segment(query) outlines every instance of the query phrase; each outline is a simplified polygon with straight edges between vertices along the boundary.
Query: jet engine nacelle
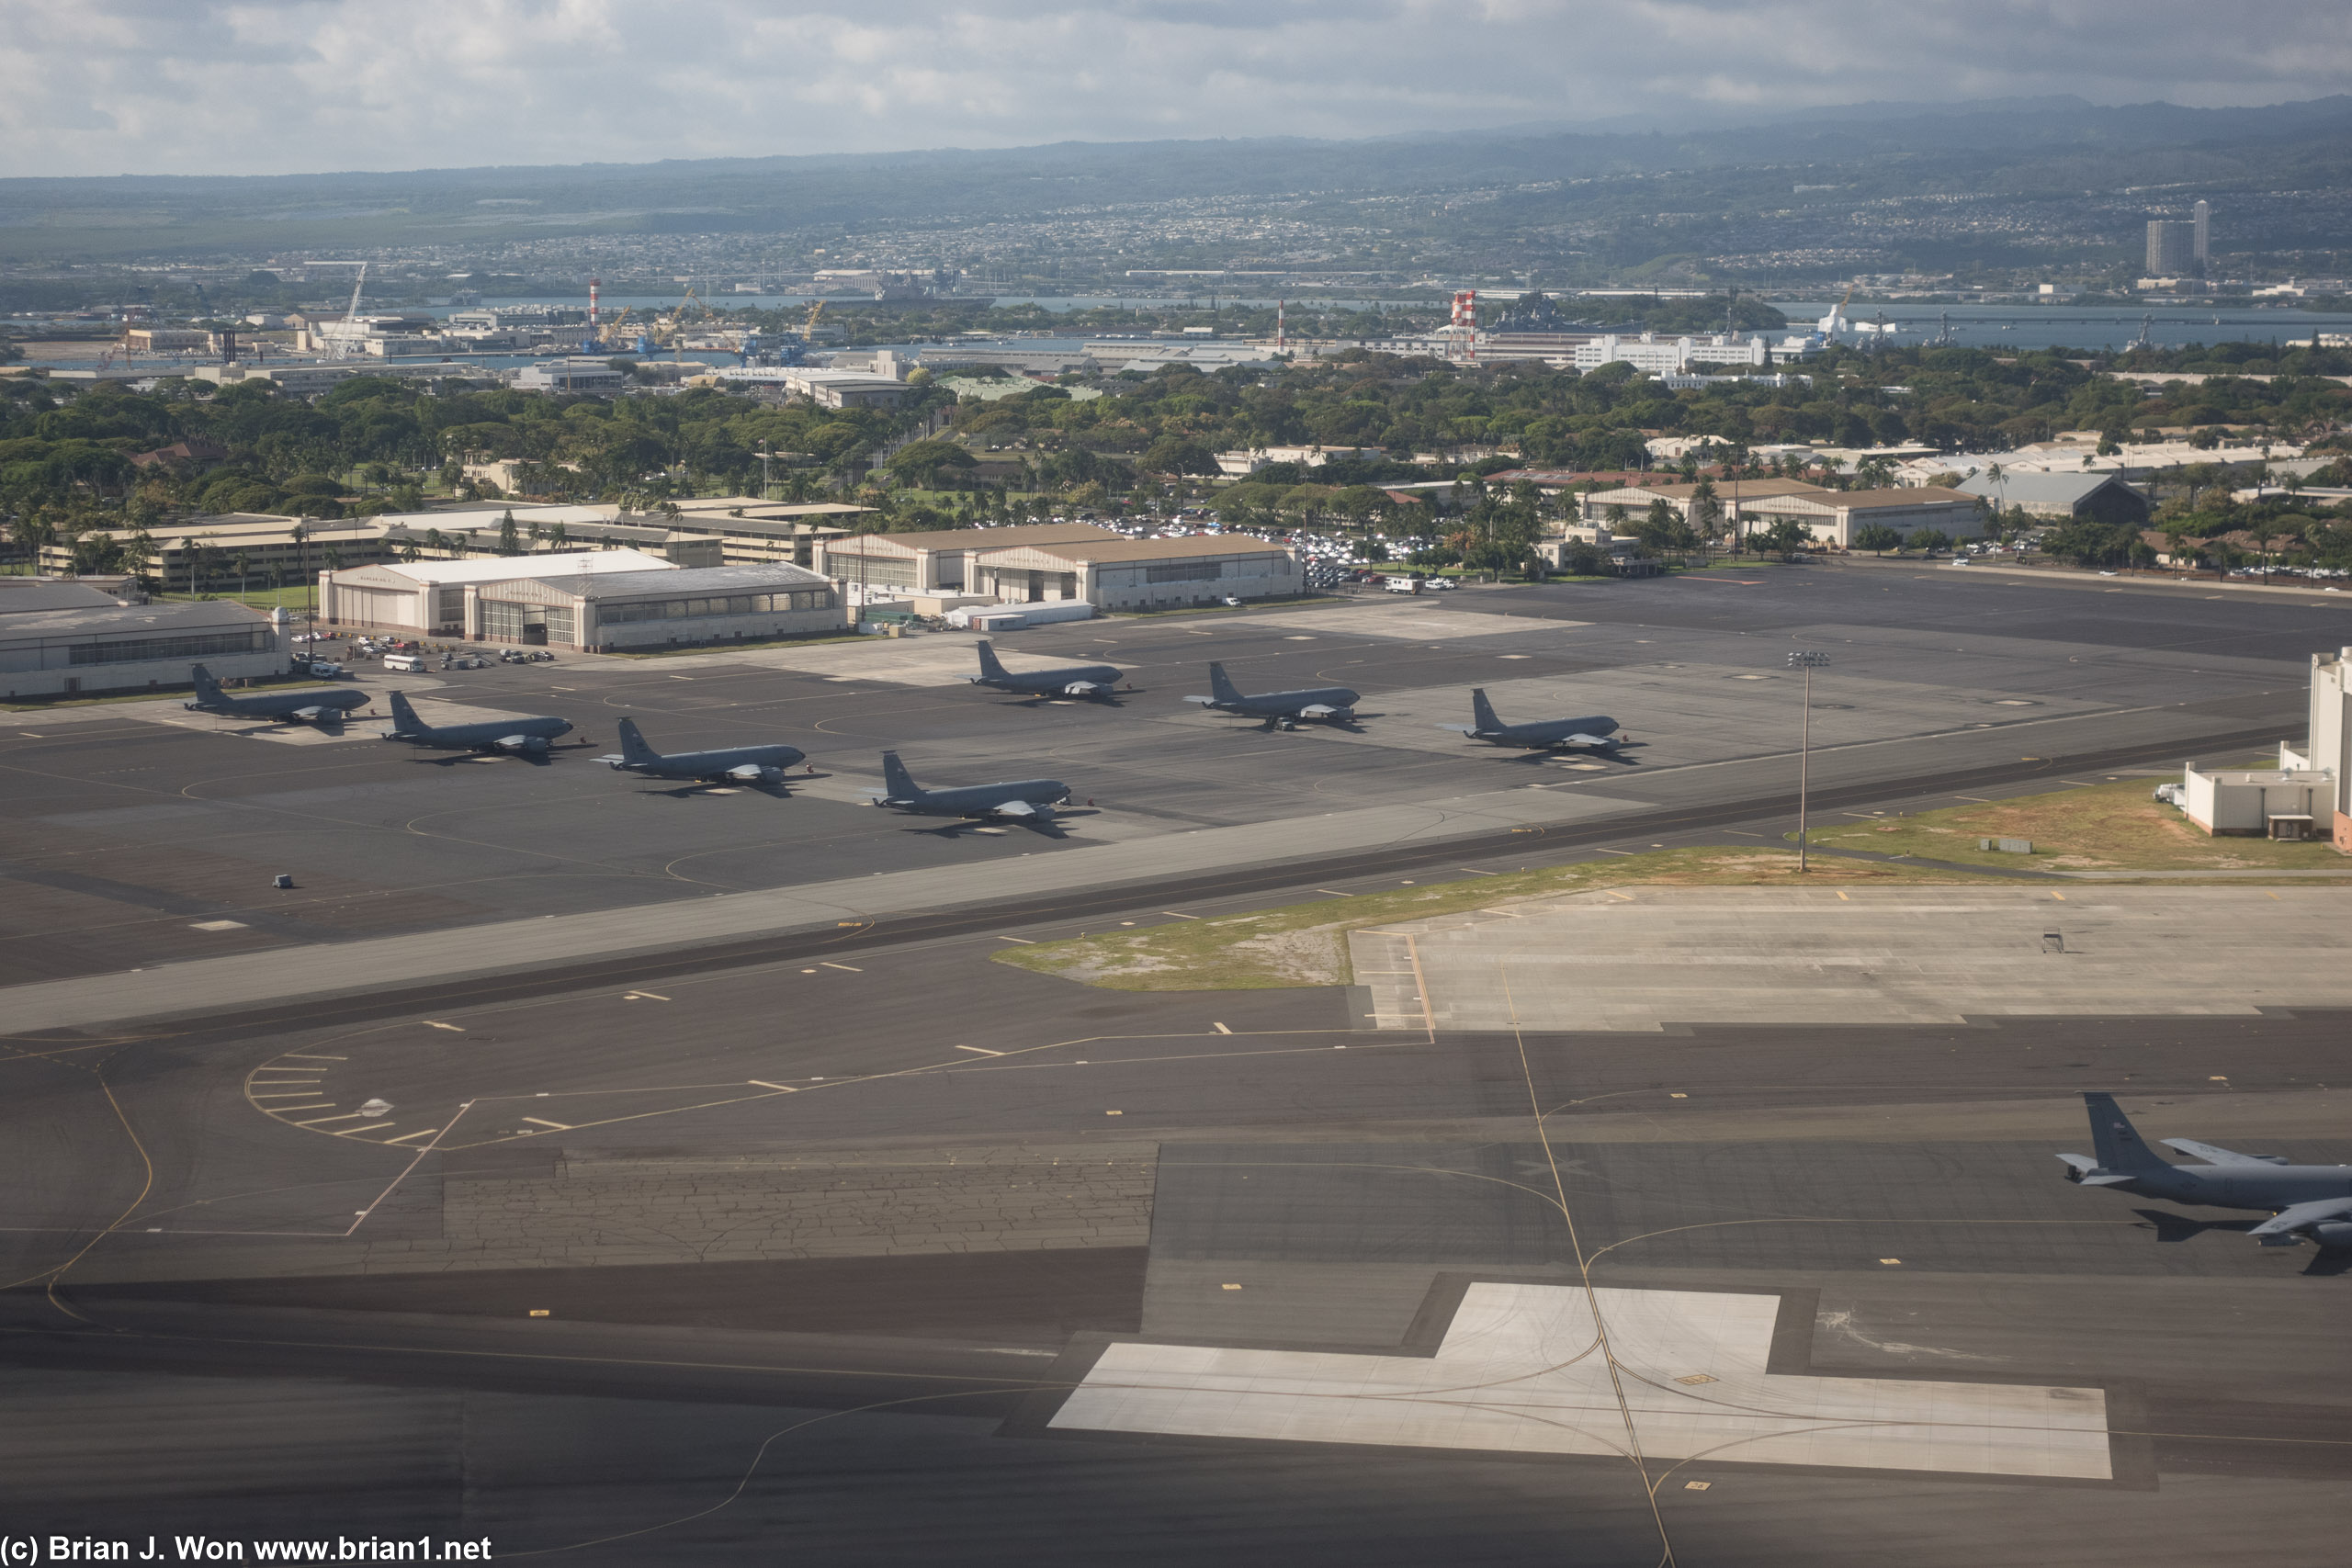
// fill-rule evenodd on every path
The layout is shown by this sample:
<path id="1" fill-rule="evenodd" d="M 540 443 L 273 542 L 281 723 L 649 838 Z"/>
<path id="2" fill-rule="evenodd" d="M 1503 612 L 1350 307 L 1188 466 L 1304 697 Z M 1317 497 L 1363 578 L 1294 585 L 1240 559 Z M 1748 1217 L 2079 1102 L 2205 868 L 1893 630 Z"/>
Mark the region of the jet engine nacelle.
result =
<path id="1" fill-rule="evenodd" d="M 2322 1247 L 2352 1248 L 2352 1221 L 2335 1221 L 2312 1226 L 2310 1234 Z"/>
<path id="2" fill-rule="evenodd" d="M 1298 716 L 1308 719 L 1327 721 L 1346 721 L 1353 718 L 1353 708 L 1323 705 L 1311 705 L 1299 710 Z"/>
<path id="3" fill-rule="evenodd" d="M 730 781 L 741 783 L 776 784 L 784 778 L 784 770 L 780 767 L 766 765 L 747 765 L 729 771 L 726 776 Z"/>
<path id="4" fill-rule="evenodd" d="M 1099 683 L 1080 682 L 1063 687 L 1063 695 L 1074 697 L 1096 697 L 1109 694 L 1112 688 Z"/>
<path id="5" fill-rule="evenodd" d="M 543 754 L 549 750 L 548 738 L 537 736 L 503 738 L 497 744 L 500 749 L 511 753 Z"/>

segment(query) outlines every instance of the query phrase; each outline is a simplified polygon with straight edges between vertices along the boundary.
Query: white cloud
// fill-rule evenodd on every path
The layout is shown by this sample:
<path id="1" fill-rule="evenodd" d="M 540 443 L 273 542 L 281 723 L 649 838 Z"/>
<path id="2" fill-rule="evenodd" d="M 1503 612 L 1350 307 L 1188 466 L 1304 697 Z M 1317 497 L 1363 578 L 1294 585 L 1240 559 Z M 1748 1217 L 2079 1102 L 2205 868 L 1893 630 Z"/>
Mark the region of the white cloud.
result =
<path id="1" fill-rule="evenodd" d="M 129 173 L 266 173 L 1020 145 L 1047 141 L 1296 135 L 1346 137 L 1629 114 L 1691 103 L 1772 105 L 2078 93 L 2096 101 L 2239 105 L 2322 96 L 2352 78 L 2352 10 L 2336 0 L 2272 0 L 2256 26 L 2221 25 L 2203 0 L 1977 0 L 1901 7 L 1844 0 L 1113 0 L 1089 5 L 1037 0 L 0 0 L 0 172 L 18 175 Z"/>

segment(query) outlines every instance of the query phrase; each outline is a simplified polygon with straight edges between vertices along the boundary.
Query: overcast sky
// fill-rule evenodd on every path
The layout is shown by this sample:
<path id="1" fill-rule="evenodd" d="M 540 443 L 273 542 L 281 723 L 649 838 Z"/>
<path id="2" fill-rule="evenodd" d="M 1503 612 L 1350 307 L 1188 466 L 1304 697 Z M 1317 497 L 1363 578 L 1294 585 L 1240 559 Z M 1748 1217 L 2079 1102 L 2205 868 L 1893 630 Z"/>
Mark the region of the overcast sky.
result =
<path id="1" fill-rule="evenodd" d="M 2098 102 L 2238 106 L 2326 96 L 2352 85 L 2352 6 L 2342 0 L 2269 0 L 2239 9 L 2194 0 L 1128 0 L 1078 5 L 1048 0 L 0 0 L 0 174 L 271 173 L 587 162 L 1280 134 L 1346 137 L 1650 113 L 1689 100 L 1712 114 L 1727 107 L 2075 93 Z"/>

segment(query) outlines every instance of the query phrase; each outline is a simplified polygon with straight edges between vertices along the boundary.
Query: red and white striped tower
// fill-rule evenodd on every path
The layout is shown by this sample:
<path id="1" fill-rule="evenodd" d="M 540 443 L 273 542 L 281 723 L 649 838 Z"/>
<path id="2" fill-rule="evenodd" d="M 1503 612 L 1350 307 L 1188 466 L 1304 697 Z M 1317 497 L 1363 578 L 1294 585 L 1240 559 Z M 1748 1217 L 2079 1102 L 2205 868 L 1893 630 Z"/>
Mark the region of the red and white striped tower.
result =
<path id="1" fill-rule="evenodd" d="M 588 318 L 589 336 L 592 340 L 598 337 L 599 313 L 599 279 L 592 277 L 589 284 L 588 307 Z"/>
<path id="2" fill-rule="evenodd" d="M 1472 361 L 1476 359 L 1476 289 L 1457 290 L 1453 297 L 1451 325 L 1455 331 L 1457 345 L 1463 358 Z"/>
<path id="3" fill-rule="evenodd" d="M 1276 346 L 1279 352 L 1285 347 L 1284 315 L 1286 301 L 1278 299 L 1277 321 L 1277 341 Z"/>

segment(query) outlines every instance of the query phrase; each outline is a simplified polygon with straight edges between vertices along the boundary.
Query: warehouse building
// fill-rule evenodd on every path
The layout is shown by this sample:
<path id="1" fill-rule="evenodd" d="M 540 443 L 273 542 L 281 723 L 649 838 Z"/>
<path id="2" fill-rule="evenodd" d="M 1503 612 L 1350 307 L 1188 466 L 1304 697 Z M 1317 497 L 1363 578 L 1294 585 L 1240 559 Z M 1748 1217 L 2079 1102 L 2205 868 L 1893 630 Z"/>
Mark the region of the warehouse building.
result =
<path id="1" fill-rule="evenodd" d="M 1013 604 L 1083 600 L 1104 611 L 1167 608 L 1233 598 L 1258 599 L 1298 595 L 1304 588 L 1296 556 L 1284 547 L 1238 536 L 1136 539 L 1114 536 L 1103 539 L 1022 544 L 981 553 L 973 563 L 966 592 Z"/>
<path id="2" fill-rule="evenodd" d="M 2011 471 L 1993 479 L 1981 471 L 1962 481 L 1957 489 L 2007 510 L 2014 507 L 2032 516 L 2057 521 L 2091 521 L 2104 524 L 2145 526 L 2152 515 L 2148 497 L 2110 472 L 2080 473 Z"/>
<path id="3" fill-rule="evenodd" d="M 419 637 L 601 650 L 836 633 L 847 625 L 843 599 L 831 580 L 786 563 L 685 568 L 638 550 L 608 549 L 376 566 L 320 575 L 321 614 L 330 624 Z"/>
<path id="4" fill-rule="evenodd" d="M 473 585 L 468 591 L 479 640 L 611 652 L 801 636 L 839 635 L 850 629 L 849 608 L 832 581 L 786 563 L 756 565 L 541 575 Z"/>
<path id="5" fill-rule="evenodd" d="M 855 593 L 883 597 L 977 592 L 970 589 L 972 561 L 982 552 L 1012 547 L 1117 540 L 1125 537 L 1111 530 L 1080 522 L 895 534 L 864 534 L 823 541 L 817 547 L 816 570 L 848 585 Z"/>
<path id="6" fill-rule="evenodd" d="M 527 557 L 495 557 L 381 563 L 319 573 L 318 615 L 329 624 L 362 629 L 393 631 L 411 637 L 471 638 L 481 624 L 478 602 L 482 589 L 501 581 L 542 574 L 570 578 L 606 572 L 626 573 L 680 570 L 657 556 L 631 549 L 557 551 Z"/>
<path id="7" fill-rule="evenodd" d="M 126 604 L 94 588 L 72 582 L 17 579 L 0 590 L 0 690 L 9 701 L 183 688 L 192 684 L 191 665 L 201 660 L 223 682 L 283 675 L 289 666 L 277 630 L 265 614 L 231 600 Z"/>
<path id="8" fill-rule="evenodd" d="M 1942 487 L 1906 487 L 1859 491 L 1821 491 L 1743 501 L 1744 532 L 1753 532 L 1790 516 L 1804 524 L 1815 541 L 1840 549 L 1852 548 L 1854 536 L 1864 527 L 1885 526 L 1905 536 L 1930 528 L 1954 539 L 1977 535 L 1982 527 L 1982 515 L 1977 496 Z"/>

